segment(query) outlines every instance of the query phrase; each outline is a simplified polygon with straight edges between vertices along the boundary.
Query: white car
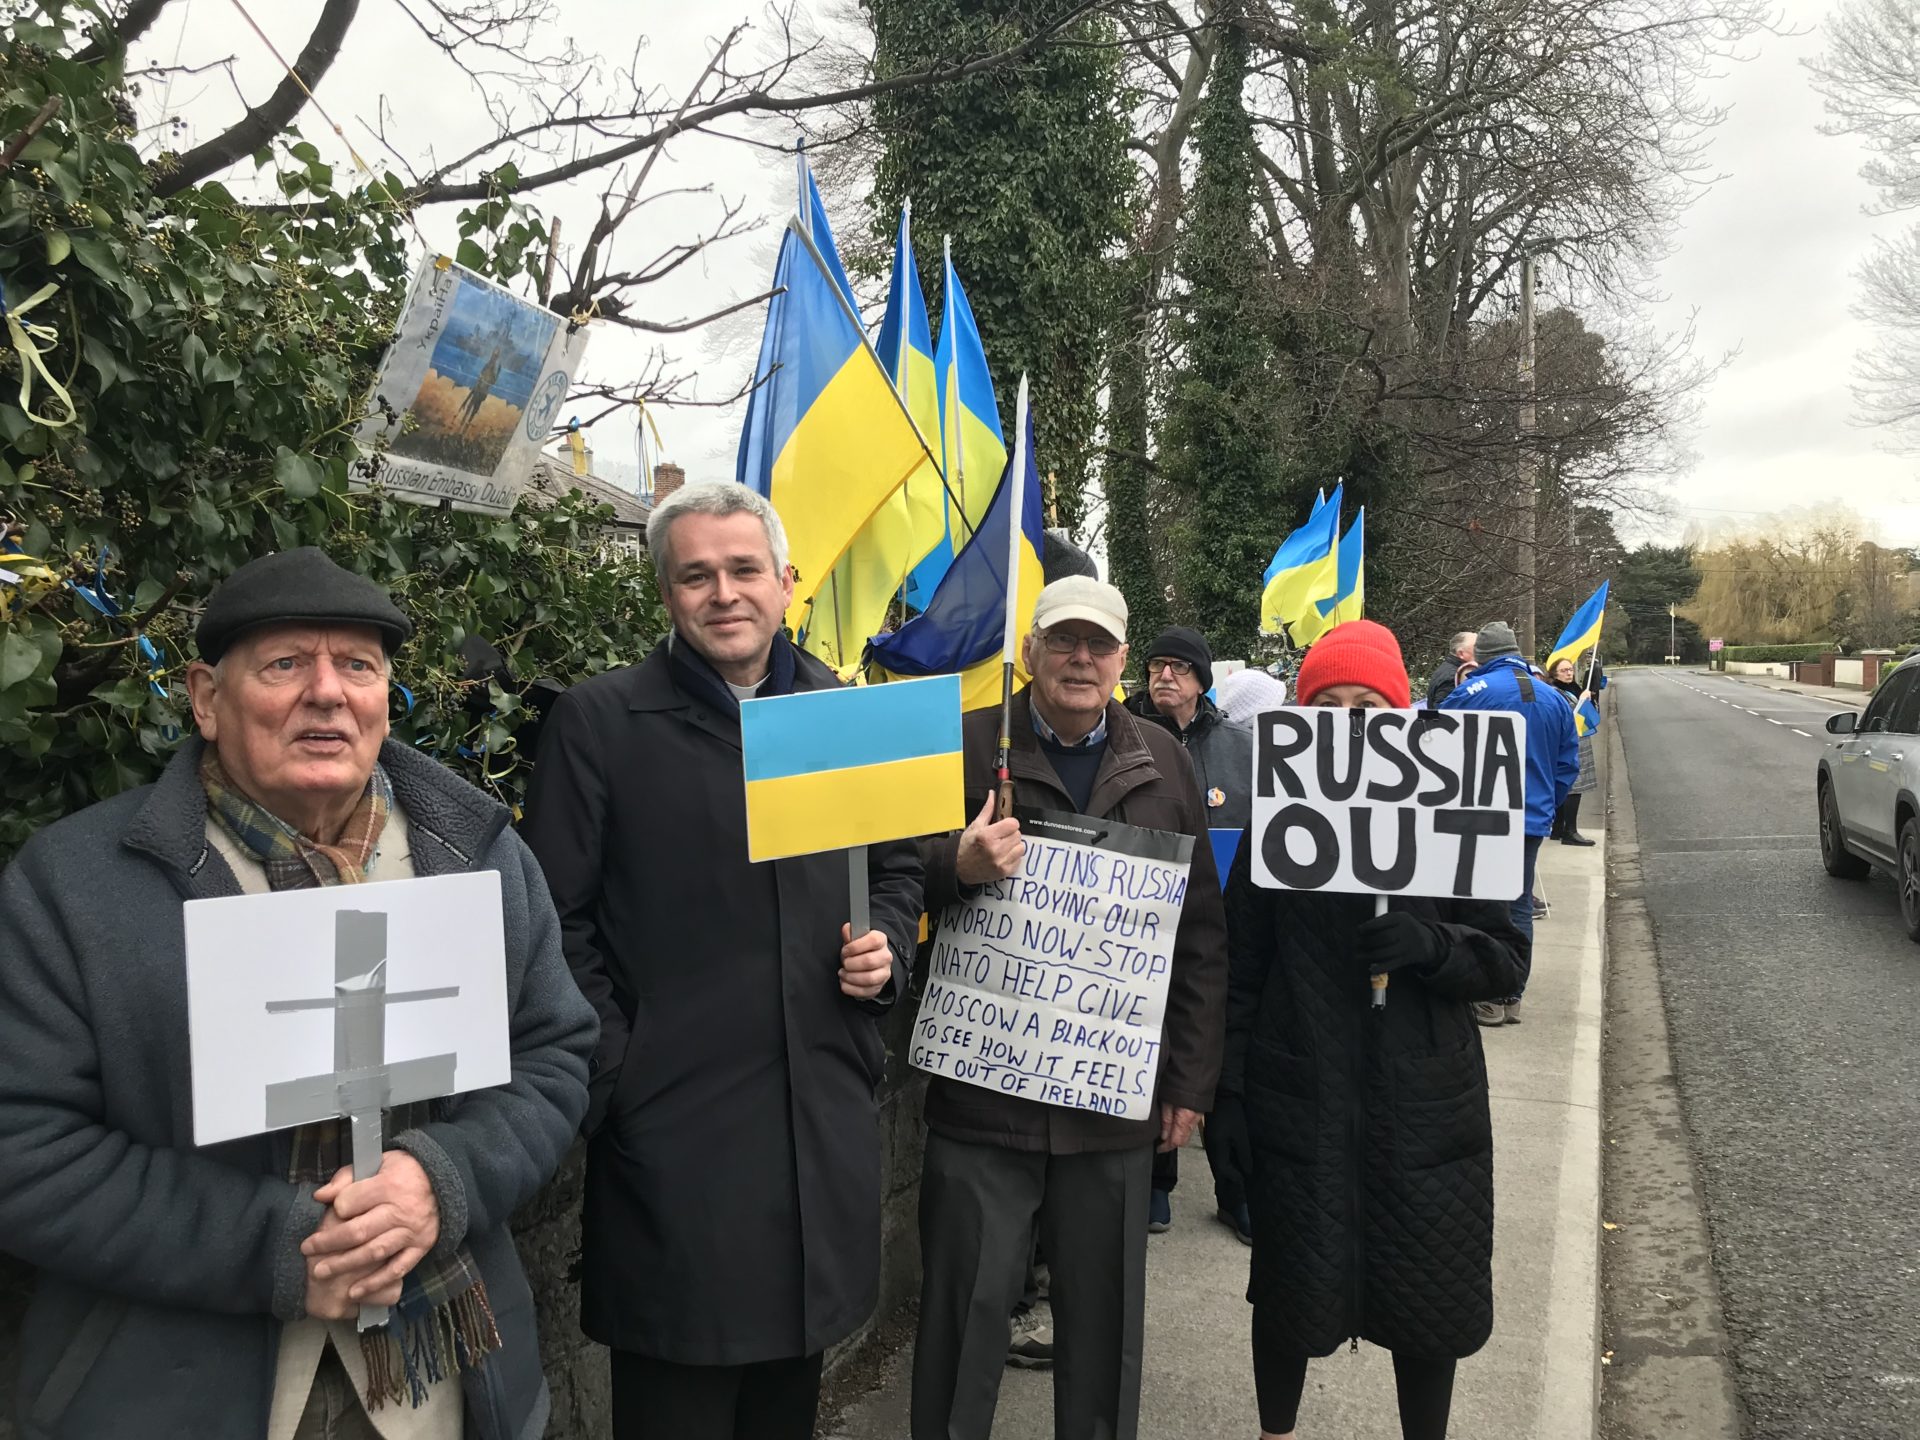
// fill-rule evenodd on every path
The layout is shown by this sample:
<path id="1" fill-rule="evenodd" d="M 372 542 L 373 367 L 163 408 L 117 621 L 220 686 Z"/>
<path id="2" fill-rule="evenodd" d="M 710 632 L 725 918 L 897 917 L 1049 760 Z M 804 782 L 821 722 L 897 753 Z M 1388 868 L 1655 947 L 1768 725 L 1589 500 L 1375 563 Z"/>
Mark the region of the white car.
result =
<path id="1" fill-rule="evenodd" d="M 1896 878 L 1901 915 L 1910 937 L 1920 942 L 1920 656 L 1914 656 L 1886 674 L 1863 712 L 1841 711 L 1826 719 L 1829 739 L 1819 761 L 1816 781 L 1822 861 L 1828 874 L 1845 879 L 1862 879 L 1877 864 Z"/>

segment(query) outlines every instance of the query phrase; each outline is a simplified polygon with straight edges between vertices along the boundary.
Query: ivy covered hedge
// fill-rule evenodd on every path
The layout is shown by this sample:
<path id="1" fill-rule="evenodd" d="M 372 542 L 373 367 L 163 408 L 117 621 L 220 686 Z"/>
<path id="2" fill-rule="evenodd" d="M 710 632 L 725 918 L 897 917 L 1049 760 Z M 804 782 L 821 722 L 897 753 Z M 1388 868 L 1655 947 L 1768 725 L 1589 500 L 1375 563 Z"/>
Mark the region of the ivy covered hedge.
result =
<path id="1" fill-rule="evenodd" d="M 97 8 L 77 1 L 42 5 L 42 23 L 14 22 L 0 39 L 0 147 L 22 134 L 55 96 L 60 106 L 0 179 L 0 287 L 38 359 L 0 345 L 0 571 L 0 658 L 0 864 L 40 825 L 156 775 L 189 723 L 184 680 L 192 630 L 209 590 L 249 558 L 308 543 L 392 590 L 420 629 L 396 667 L 394 731 L 512 802 L 521 794 L 527 768 L 513 741 L 521 685 L 539 676 L 566 683 L 637 658 L 664 623 L 646 565 L 595 552 L 606 511 L 574 496 L 525 499 L 507 519 L 420 508 L 348 483 L 377 464 L 352 439 L 422 242 L 376 192 L 342 186 L 314 148 L 291 135 L 255 159 L 284 204 L 246 205 L 217 182 L 156 198 L 149 167 L 136 152 L 119 56 L 80 61 Z M 539 218 L 493 203 L 459 217 L 460 258 L 505 280 L 525 272 Z M 472 635 L 491 641 L 505 657 L 509 684 L 469 680 L 457 649 Z"/>

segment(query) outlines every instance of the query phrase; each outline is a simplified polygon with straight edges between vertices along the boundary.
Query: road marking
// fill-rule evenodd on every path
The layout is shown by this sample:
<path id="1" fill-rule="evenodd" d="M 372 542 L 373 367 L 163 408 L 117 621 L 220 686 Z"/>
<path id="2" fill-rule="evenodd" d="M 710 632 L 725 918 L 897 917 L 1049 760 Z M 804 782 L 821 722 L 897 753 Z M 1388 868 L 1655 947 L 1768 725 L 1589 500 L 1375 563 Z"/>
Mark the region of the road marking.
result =
<path id="1" fill-rule="evenodd" d="M 1808 733 L 1794 728 L 1791 732 L 1804 738 L 1815 738 Z"/>
<path id="2" fill-rule="evenodd" d="M 1766 722 L 1780 726 L 1784 726 L 1784 722 L 1773 718 L 1769 716 L 1765 716 Z"/>

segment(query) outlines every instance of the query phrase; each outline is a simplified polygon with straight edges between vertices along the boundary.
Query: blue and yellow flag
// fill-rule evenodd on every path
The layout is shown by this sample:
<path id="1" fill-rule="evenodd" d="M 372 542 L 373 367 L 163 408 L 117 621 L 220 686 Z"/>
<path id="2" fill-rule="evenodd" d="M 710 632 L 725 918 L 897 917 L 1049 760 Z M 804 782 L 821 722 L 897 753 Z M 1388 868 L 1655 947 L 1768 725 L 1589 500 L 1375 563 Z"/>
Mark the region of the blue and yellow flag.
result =
<path id="1" fill-rule="evenodd" d="M 964 289 L 952 261 L 950 243 L 946 251 L 942 329 L 936 354 L 944 461 L 951 494 L 965 519 L 950 520 L 950 530 L 956 550 L 981 522 L 998 486 L 1008 455 L 994 389 L 980 333 Z"/>
<path id="2" fill-rule="evenodd" d="M 1043 586 L 1044 512 L 1043 495 L 1033 451 L 1030 417 L 1018 475 L 1010 461 L 978 527 L 960 551 L 922 614 L 908 621 L 897 633 L 873 637 L 868 657 L 890 679 L 950 673 L 960 673 L 963 683 L 962 709 L 970 710 L 1000 703 L 1003 653 L 1008 614 L 1009 524 L 1017 502 L 1019 530 L 1013 614 L 1015 633 L 1024 635 L 1031 628 L 1033 607 Z M 1016 665 L 1016 687 L 1029 681 L 1022 661 Z"/>
<path id="3" fill-rule="evenodd" d="M 1598 646 L 1611 582 L 1603 581 L 1594 594 L 1573 613 L 1542 668 L 1549 674 L 1560 659 L 1567 659 L 1577 663 L 1581 655 Z"/>
<path id="4" fill-rule="evenodd" d="M 740 710 L 750 862 L 759 862 L 939 833 L 964 827 L 960 680 L 955 675 L 895 685 L 851 687 L 744 701 Z"/>
<path id="5" fill-rule="evenodd" d="M 896 239 L 892 282 L 876 346 L 881 362 L 929 451 L 939 446 L 940 408 L 932 335 L 911 243 L 911 205 L 903 207 Z M 893 585 L 914 608 L 923 609 L 945 567 L 942 563 L 929 574 L 925 572 L 947 540 L 947 505 L 943 479 L 937 459 L 930 453 L 927 461 L 909 481 L 896 503 L 897 515 L 877 517 L 871 534 L 856 542 L 853 558 L 875 557 L 869 563 L 896 569 Z M 860 632 L 857 649 L 879 625 L 879 619 Z"/>
<path id="6" fill-rule="evenodd" d="M 796 151 L 799 216 L 803 230 L 812 238 L 828 272 L 849 306 L 857 312 L 858 304 L 838 252 L 836 240 L 821 196 L 801 146 Z"/>
<path id="7" fill-rule="evenodd" d="M 1007 451 L 983 344 L 962 284 L 952 263 L 950 239 L 944 254 L 944 313 L 935 359 L 947 515 L 942 543 L 921 563 L 910 582 L 909 599 L 922 608 L 957 552 L 982 520 L 1007 463 Z"/>
<path id="8" fill-rule="evenodd" d="M 787 623 L 798 632 L 835 624 L 833 599 L 840 599 L 839 629 L 848 636 L 858 633 L 845 609 L 847 598 L 824 595 L 824 587 L 855 537 L 926 459 L 926 452 L 816 243 L 805 232 L 796 215 L 783 238 L 756 375 L 760 382 L 750 401 L 738 455 L 736 479 L 771 500 L 786 526 L 796 583 Z"/>
<path id="9" fill-rule="evenodd" d="M 1284 624 L 1297 643 L 1302 643 L 1299 626 L 1317 635 L 1318 612 L 1307 618 L 1316 601 L 1336 596 L 1339 587 L 1338 556 L 1342 487 L 1338 485 L 1323 505 L 1316 506 L 1306 523 L 1283 540 L 1263 576 L 1260 627 L 1263 633 L 1277 634 Z"/>
<path id="10" fill-rule="evenodd" d="M 1333 596 L 1316 602 L 1298 625 L 1289 626 L 1295 643 L 1306 644 L 1340 624 L 1364 617 L 1364 526 L 1365 506 L 1356 513 L 1356 519 L 1339 541 L 1337 560 L 1338 589 Z"/>
<path id="11" fill-rule="evenodd" d="M 1575 713 L 1577 734 L 1582 737 L 1592 734 L 1600 727 L 1601 721 L 1600 713 L 1596 704 L 1590 697 L 1578 702 L 1575 707 Z"/>

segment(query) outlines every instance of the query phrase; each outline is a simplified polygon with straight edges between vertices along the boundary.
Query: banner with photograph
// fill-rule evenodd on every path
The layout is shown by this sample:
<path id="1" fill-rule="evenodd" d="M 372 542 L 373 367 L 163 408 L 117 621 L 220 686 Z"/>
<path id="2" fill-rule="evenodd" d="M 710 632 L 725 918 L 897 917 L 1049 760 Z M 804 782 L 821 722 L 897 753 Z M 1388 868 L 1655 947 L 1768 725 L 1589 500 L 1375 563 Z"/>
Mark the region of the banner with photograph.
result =
<path id="1" fill-rule="evenodd" d="M 415 279 L 373 393 L 402 418 L 396 427 L 377 404 L 361 427 L 359 439 L 370 447 L 384 436 L 388 444 L 377 476 L 391 493 L 426 505 L 448 500 L 457 508 L 501 515 L 511 511 L 564 404 L 587 344 L 587 326 L 571 328 L 563 317 L 439 256 L 424 263 Z"/>

